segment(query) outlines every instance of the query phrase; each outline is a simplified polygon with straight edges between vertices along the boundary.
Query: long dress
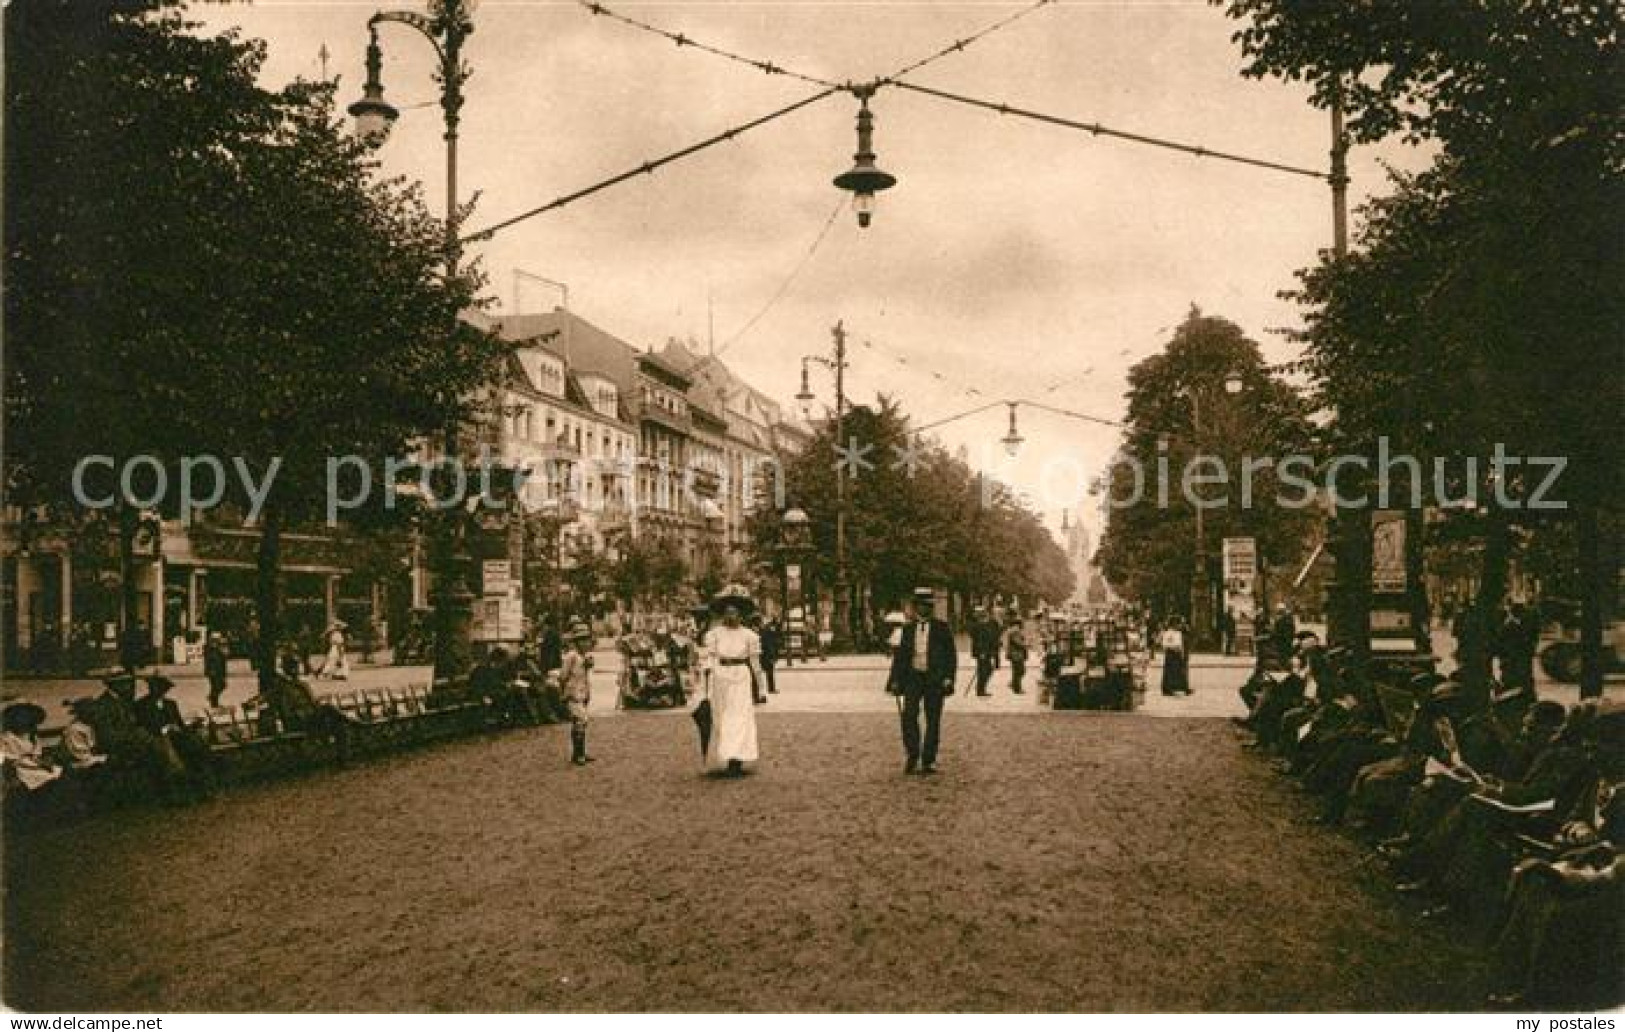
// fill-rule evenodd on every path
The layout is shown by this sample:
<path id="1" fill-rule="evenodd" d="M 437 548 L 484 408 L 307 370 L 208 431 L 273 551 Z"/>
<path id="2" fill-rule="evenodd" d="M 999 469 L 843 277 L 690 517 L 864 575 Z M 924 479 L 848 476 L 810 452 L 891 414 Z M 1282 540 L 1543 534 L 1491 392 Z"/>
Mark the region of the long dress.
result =
<path id="1" fill-rule="evenodd" d="M 711 674 L 709 695 L 712 709 L 713 729 L 705 757 L 705 770 L 712 772 L 725 770 L 730 761 L 755 762 L 758 758 L 757 732 L 752 684 L 752 667 L 750 661 L 759 662 L 760 642 L 757 634 L 744 627 L 732 628 L 719 624 L 708 631 L 704 640 L 704 660 Z"/>
<path id="2" fill-rule="evenodd" d="M 1164 651 L 1164 662 L 1161 689 L 1164 694 L 1170 694 L 1189 691 L 1187 658 L 1183 633 L 1177 628 L 1169 628 L 1163 632 L 1161 641 Z"/>
<path id="3" fill-rule="evenodd" d="M 349 672 L 346 649 L 346 636 L 342 630 L 335 628 L 327 634 L 328 650 L 323 670 L 328 677 L 336 679 L 347 679 Z"/>

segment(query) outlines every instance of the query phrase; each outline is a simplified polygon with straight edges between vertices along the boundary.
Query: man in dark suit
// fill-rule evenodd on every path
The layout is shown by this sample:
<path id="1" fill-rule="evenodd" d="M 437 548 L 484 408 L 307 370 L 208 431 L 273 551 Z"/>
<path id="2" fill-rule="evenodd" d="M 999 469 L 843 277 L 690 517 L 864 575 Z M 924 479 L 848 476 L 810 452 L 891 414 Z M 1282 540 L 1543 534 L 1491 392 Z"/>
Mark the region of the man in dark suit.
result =
<path id="1" fill-rule="evenodd" d="M 946 622 L 934 617 L 935 593 L 926 587 L 914 591 L 913 600 L 916 616 L 902 626 L 898 646 L 894 654 L 888 689 L 902 698 L 901 726 L 903 742 L 907 756 L 905 773 L 935 774 L 942 712 L 945 700 L 953 691 L 957 668 L 957 653 L 952 631 Z M 923 743 L 919 722 L 922 707 L 926 716 Z"/>
<path id="2" fill-rule="evenodd" d="M 178 706 L 168 695 L 175 683 L 163 674 L 146 677 L 147 693 L 133 704 L 136 722 L 150 735 L 158 747 L 166 774 L 167 788 L 172 797 L 180 790 L 187 790 L 196 795 L 209 796 L 214 788 L 212 756 L 208 747 L 184 721 Z"/>
<path id="3" fill-rule="evenodd" d="M 976 667 L 975 693 L 983 698 L 989 695 L 988 686 L 993 672 L 998 664 L 1001 634 L 998 624 L 981 606 L 976 606 L 969 630 Z"/>
<path id="4" fill-rule="evenodd" d="M 766 689 L 769 694 L 776 694 L 775 669 L 782 646 L 783 635 L 779 619 L 775 616 L 763 622 L 758 632 L 761 646 L 760 664 L 766 684 Z"/>

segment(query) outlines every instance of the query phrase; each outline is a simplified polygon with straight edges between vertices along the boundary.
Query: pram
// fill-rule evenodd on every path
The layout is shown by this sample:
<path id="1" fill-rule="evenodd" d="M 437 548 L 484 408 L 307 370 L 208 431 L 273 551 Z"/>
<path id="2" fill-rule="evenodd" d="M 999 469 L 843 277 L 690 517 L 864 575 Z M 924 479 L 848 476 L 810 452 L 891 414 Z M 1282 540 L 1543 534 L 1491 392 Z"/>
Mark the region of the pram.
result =
<path id="1" fill-rule="evenodd" d="M 618 644 L 623 660 L 622 669 L 618 677 L 618 707 L 629 709 L 656 709 L 682 706 L 687 700 L 680 680 L 672 665 L 668 650 L 657 643 L 648 635 L 635 633 L 622 638 Z"/>

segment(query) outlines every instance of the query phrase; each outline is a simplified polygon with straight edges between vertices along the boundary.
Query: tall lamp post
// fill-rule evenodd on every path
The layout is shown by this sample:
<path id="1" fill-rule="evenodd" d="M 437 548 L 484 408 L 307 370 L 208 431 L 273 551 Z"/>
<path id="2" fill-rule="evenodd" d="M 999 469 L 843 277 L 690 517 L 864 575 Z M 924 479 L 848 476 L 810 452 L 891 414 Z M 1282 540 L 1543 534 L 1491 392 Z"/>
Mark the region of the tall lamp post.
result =
<path id="1" fill-rule="evenodd" d="M 1355 670 L 1365 671 L 1370 655 L 1371 631 L 1371 580 L 1370 557 L 1372 525 L 1371 509 L 1362 506 L 1340 509 L 1333 498 L 1328 520 L 1327 537 L 1333 560 L 1333 575 L 1325 586 L 1328 643 L 1349 648 Z M 1331 128 L 1330 175 L 1333 215 L 1333 257 L 1340 262 L 1348 254 L 1347 206 L 1349 141 L 1345 131 L 1342 87 L 1335 85 L 1330 108 Z"/>
<path id="2" fill-rule="evenodd" d="M 462 87 L 472 73 L 462 60 L 462 46 L 475 29 L 471 17 L 475 0 L 432 0 L 429 12 L 403 11 L 378 11 L 368 20 L 367 75 L 362 98 L 348 107 L 358 136 L 375 145 L 382 143 L 400 112 L 385 100 L 381 79 L 382 59 L 378 30 L 385 23 L 405 24 L 417 30 L 434 48 L 440 62 L 436 78 L 440 86 L 446 148 L 446 186 L 447 280 L 456 277 L 459 261 L 457 166 L 458 129 L 464 100 Z M 459 519 L 442 519 L 432 540 L 436 583 L 432 597 L 436 626 L 434 673 L 436 679 L 459 677 L 468 667 L 473 595 L 466 582 L 467 553 Z M 444 458 L 454 462 L 458 455 L 456 427 L 447 427 L 444 436 Z"/>
<path id="3" fill-rule="evenodd" d="M 1195 515 L 1195 534 L 1194 565 L 1191 594 L 1192 628 L 1191 650 L 1212 648 L 1215 629 L 1213 589 L 1205 529 L 1204 506 L 1194 497 L 1192 503 Z M 1201 390 L 1193 385 L 1183 392 L 1192 408 L 1192 433 L 1195 445 L 1199 450 L 1205 435 L 1202 417 Z M 1226 395 L 1234 396 L 1240 393 L 1243 385 L 1240 375 L 1231 372 L 1224 377 L 1223 390 Z"/>
<path id="4" fill-rule="evenodd" d="M 852 641 L 849 600 L 850 587 L 848 573 L 846 540 L 847 478 L 857 474 L 854 466 L 837 467 L 836 556 L 836 570 L 833 591 L 834 610 L 832 631 L 834 648 L 841 651 L 850 647 Z M 814 397 L 811 391 L 808 375 L 808 363 L 819 363 L 834 372 L 836 400 L 834 427 L 834 441 L 838 453 L 847 446 L 844 436 L 844 420 L 846 409 L 846 397 L 844 389 L 844 372 L 847 366 L 846 353 L 846 336 L 843 323 L 838 321 L 832 330 L 833 356 L 812 355 L 803 357 L 801 389 L 796 396 L 804 418 L 810 419 Z"/>

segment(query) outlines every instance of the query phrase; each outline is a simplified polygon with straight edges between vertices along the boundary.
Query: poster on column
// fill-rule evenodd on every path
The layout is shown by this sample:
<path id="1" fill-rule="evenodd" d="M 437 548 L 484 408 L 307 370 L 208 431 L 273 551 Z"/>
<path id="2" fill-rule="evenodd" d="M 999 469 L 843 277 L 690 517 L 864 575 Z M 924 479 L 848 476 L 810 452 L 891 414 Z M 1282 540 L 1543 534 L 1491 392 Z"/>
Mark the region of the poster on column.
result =
<path id="1" fill-rule="evenodd" d="M 1256 600 L 1258 560 L 1256 539 L 1249 537 L 1224 538 L 1222 549 L 1224 580 L 1223 601 L 1224 607 L 1234 619 L 1237 650 L 1243 652 L 1250 652 L 1254 616 L 1256 612 Z"/>
<path id="2" fill-rule="evenodd" d="M 523 601 L 522 581 L 513 576 L 513 565 L 507 560 L 486 560 L 481 565 L 481 592 L 476 604 L 471 635 L 473 640 L 485 642 L 519 642 L 523 637 Z"/>

